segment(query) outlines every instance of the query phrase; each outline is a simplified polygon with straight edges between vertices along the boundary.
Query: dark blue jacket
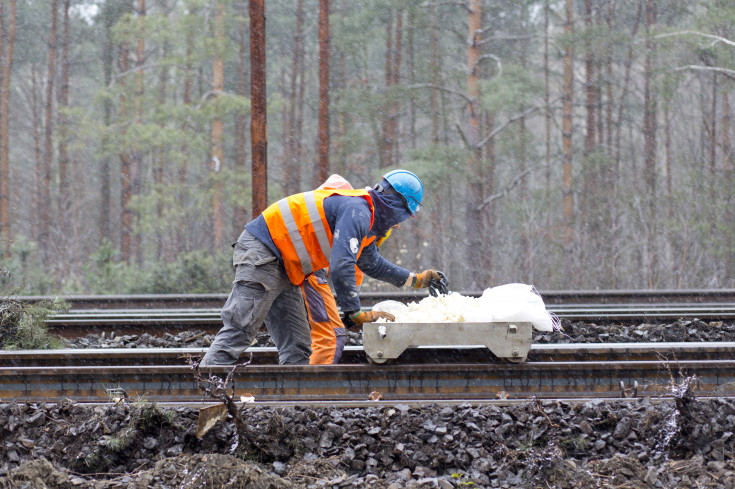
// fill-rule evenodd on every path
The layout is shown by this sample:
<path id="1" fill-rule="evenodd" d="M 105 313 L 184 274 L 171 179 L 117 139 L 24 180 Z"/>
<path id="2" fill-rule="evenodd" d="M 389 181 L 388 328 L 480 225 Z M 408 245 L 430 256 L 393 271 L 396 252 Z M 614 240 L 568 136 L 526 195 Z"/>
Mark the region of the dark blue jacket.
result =
<path id="1" fill-rule="evenodd" d="M 391 227 L 411 216 L 400 195 L 393 193 L 380 193 L 370 190 L 375 212 L 372 228 L 370 224 L 370 210 L 366 200 L 360 197 L 351 197 L 336 195 L 328 197 L 324 200 L 325 215 L 333 235 L 332 251 L 330 259 L 330 272 L 339 307 L 344 311 L 351 312 L 360 310 L 359 289 L 356 284 L 355 265 L 368 276 L 400 287 L 404 285 L 411 272 L 392 263 L 381 256 L 374 242 L 364 248 L 358 261 L 357 253 L 364 238 L 374 236 L 383 237 Z M 262 215 L 244 226 L 247 230 L 271 249 L 282 262 L 281 255 L 272 240 L 263 216 Z"/>

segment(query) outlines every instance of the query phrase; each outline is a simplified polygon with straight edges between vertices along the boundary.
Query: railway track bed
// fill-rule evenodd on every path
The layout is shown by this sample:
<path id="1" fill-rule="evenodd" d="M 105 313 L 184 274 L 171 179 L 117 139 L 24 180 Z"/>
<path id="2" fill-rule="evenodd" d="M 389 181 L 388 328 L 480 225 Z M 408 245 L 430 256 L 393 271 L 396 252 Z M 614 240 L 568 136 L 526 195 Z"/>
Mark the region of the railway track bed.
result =
<path id="1" fill-rule="evenodd" d="M 367 400 L 371 395 L 393 401 L 423 400 L 564 398 L 663 397 L 674 395 L 670 387 L 685 378 L 696 378 L 696 390 L 699 395 L 728 396 L 735 394 L 735 349 L 735 343 L 680 343 L 630 344 L 534 345 L 525 364 L 494 360 L 487 349 L 478 347 L 428 348 L 410 349 L 396 361 L 383 365 L 370 365 L 359 347 L 348 347 L 344 357 L 353 363 L 323 366 L 284 366 L 276 364 L 277 354 L 274 348 L 253 348 L 250 364 L 237 367 L 233 378 L 236 395 L 263 401 L 346 401 Z M 190 365 L 205 352 L 202 348 L 128 349 L 60 350 L 0 352 L 0 400 L 35 401 L 70 399 L 91 402 L 103 402 L 117 396 L 138 397 L 161 402 L 201 402 L 206 400 Z M 232 367 L 216 367 L 202 371 L 225 376 Z"/>
<path id="2" fill-rule="evenodd" d="M 253 348 L 252 364 L 238 368 L 234 376 L 235 398 L 252 397 L 253 402 L 236 403 L 247 421 L 247 459 L 260 461 L 258 465 L 230 456 L 239 437 L 231 420 L 219 423 L 201 439 L 195 438 L 197 408 L 212 403 L 202 392 L 187 359 L 200 357 L 207 344 L 180 348 L 206 339 L 208 333 L 170 323 L 151 326 L 172 337 L 155 339 L 180 347 L 141 348 L 151 335 L 149 326 L 135 334 L 112 323 L 85 332 L 106 348 L 0 353 L 0 426 L 0 444 L 8 455 L 0 461 L 0 488 L 33 474 L 46 480 L 68 480 L 76 487 L 115 488 L 165 483 L 167 487 L 196 487 L 206 474 L 209 485 L 237 480 L 305 487 L 316 484 L 340 487 L 436 486 L 523 487 L 732 487 L 735 483 L 735 441 L 731 426 L 735 414 L 732 321 L 722 316 L 706 316 L 701 309 L 690 316 L 657 320 L 641 316 L 626 321 L 566 319 L 566 336 L 536 335 L 526 364 L 499 362 L 482 347 L 410 348 L 395 362 L 370 366 L 358 345 L 346 348 L 347 365 L 290 367 L 276 366 L 274 348 Z M 231 369 L 218 367 L 211 372 L 222 377 Z M 188 330 L 199 337 L 187 344 Z M 585 344 L 568 344 L 581 337 Z"/>

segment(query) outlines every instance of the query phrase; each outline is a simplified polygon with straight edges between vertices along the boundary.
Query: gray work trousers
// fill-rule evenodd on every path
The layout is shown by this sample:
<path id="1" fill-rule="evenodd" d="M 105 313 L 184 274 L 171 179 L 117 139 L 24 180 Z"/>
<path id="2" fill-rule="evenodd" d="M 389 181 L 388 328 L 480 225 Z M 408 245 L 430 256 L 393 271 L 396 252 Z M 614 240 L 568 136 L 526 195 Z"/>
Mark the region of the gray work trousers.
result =
<path id="1" fill-rule="evenodd" d="M 264 322 L 278 350 L 280 364 L 308 364 L 311 353 L 311 338 L 305 303 L 299 286 L 293 285 L 289 279 L 283 266 L 269 248 L 247 231 L 243 231 L 234 248 L 233 261 L 236 271 L 233 288 L 221 312 L 223 324 L 199 366 L 228 365 L 236 363 L 240 355 L 250 346 L 260 327 Z"/>

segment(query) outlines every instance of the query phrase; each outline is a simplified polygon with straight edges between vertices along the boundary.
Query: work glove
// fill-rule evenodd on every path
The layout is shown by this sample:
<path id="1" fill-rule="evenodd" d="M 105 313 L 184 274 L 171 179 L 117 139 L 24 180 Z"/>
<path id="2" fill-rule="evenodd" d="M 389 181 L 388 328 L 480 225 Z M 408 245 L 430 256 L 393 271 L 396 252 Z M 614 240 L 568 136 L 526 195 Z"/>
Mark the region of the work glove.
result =
<path id="1" fill-rule="evenodd" d="M 374 322 L 381 318 L 391 321 L 395 321 L 395 316 L 389 313 L 380 311 L 357 311 L 359 312 L 350 315 L 349 317 L 356 325 L 360 326 L 365 323 Z"/>
<path id="2" fill-rule="evenodd" d="M 415 275 L 415 280 L 413 284 L 413 288 L 429 288 L 429 291 L 432 296 L 445 295 L 448 293 L 448 280 L 446 275 L 442 272 L 437 270 L 429 269 Z"/>

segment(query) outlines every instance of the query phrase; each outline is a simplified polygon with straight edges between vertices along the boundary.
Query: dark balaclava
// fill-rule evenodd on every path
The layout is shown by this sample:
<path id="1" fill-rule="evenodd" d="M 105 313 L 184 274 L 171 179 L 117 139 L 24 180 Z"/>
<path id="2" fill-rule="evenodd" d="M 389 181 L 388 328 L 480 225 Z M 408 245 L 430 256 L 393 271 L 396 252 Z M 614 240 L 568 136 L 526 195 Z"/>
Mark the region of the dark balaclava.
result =
<path id="1" fill-rule="evenodd" d="M 376 186 L 377 190 L 374 189 L 368 190 L 373 200 L 375 211 L 374 221 L 371 230 L 378 236 L 385 236 L 389 229 L 395 225 L 400 223 L 412 216 L 402 196 L 394 190 L 392 186 L 384 179 Z"/>

